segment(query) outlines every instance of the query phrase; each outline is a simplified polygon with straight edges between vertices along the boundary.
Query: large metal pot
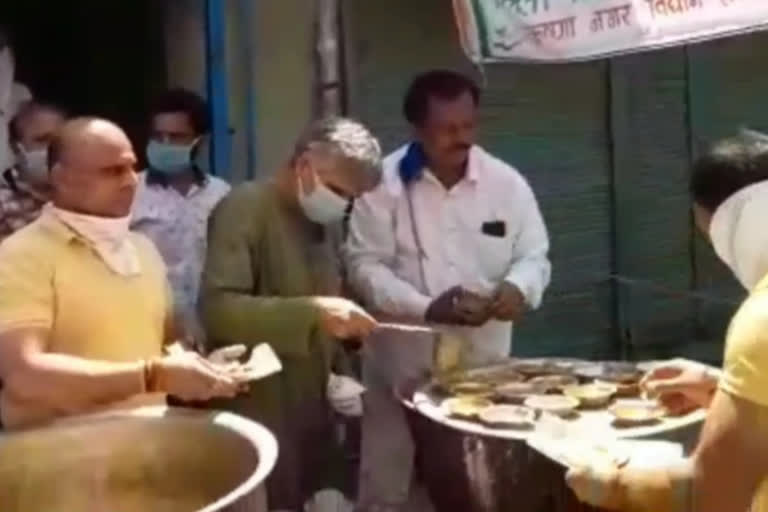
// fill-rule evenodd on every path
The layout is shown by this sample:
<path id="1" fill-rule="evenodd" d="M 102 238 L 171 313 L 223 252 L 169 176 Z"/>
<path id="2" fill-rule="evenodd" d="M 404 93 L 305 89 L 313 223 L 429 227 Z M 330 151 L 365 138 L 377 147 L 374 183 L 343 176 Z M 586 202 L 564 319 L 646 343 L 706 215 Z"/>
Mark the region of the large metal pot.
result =
<path id="1" fill-rule="evenodd" d="M 596 510 L 578 502 L 565 483 L 565 469 L 529 447 L 523 435 L 495 435 L 480 429 L 457 427 L 455 423 L 444 422 L 417 405 L 411 399 L 414 389 L 413 385 L 401 389 L 399 394 L 417 447 L 417 465 L 419 474 L 437 512 L 451 512 L 460 510 L 466 512 L 592 512 Z M 681 442 L 687 451 L 695 443 L 703 416 L 703 412 L 671 429 L 645 429 L 636 435 L 628 432 L 624 437 L 667 440 Z"/>
<path id="2" fill-rule="evenodd" d="M 67 419 L 45 428 L 0 435 L 0 500 L 3 512 L 137 512 L 142 511 L 187 512 L 241 511 L 258 512 L 267 510 L 263 483 L 277 460 L 277 443 L 271 433 L 256 423 L 230 413 L 196 411 L 162 406 Z"/>

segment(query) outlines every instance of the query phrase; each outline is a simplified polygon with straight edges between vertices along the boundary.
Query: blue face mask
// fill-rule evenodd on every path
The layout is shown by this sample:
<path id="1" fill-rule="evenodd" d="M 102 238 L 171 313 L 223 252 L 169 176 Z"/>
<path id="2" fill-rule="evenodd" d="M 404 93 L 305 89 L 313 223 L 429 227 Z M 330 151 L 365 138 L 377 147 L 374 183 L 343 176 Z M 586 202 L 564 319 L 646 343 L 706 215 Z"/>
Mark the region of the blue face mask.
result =
<path id="1" fill-rule="evenodd" d="M 186 171 L 192 167 L 192 151 L 194 143 L 190 145 L 174 144 L 167 143 L 150 140 L 146 150 L 146 154 L 151 169 L 167 174 L 177 174 Z"/>

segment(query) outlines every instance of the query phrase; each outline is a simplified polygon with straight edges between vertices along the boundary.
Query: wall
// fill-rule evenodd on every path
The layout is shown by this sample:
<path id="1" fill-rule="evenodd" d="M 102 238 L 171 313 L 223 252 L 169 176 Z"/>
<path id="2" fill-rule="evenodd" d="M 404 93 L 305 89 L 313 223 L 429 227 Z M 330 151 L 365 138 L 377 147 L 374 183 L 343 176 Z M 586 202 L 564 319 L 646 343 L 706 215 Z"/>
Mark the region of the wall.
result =
<path id="1" fill-rule="evenodd" d="M 313 75 L 312 58 L 312 2 L 308 0 L 259 1 L 255 0 L 225 0 L 227 28 L 227 56 L 229 75 L 230 122 L 234 131 L 232 135 L 232 181 L 239 181 L 249 176 L 268 176 L 286 159 L 297 135 L 310 119 Z M 166 5 L 168 12 L 166 30 L 166 47 L 169 85 L 181 85 L 205 93 L 204 0 L 167 0 Z M 253 165 L 249 164 L 249 143 L 254 158 Z M 249 117 L 254 128 L 251 134 L 248 129 Z"/>
<path id="2" fill-rule="evenodd" d="M 44 0 L 26 0 L 22 2 L 3 2 L 0 16 L 14 34 L 19 78 L 28 85 L 38 99 L 60 105 L 74 115 L 100 115 L 117 122 L 128 132 L 141 159 L 146 141 L 146 117 L 149 100 L 163 87 L 165 66 L 163 53 L 157 51 L 163 44 L 162 10 L 151 0 L 137 0 L 112 4 L 94 0 L 77 0 L 69 2 L 52 2 Z"/>
<path id="3" fill-rule="evenodd" d="M 488 64 L 479 74 L 461 54 L 449 3 L 439 0 L 371 2 L 344 1 L 351 111 L 379 132 L 387 150 L 408 139 L 408 129 L 400 113 L 401 98 L 413 74 L 430 68 L 447 67 L 473 72 L 486 86 L 481 113 L 481 143 L 523 172 L 535 190 L 550 231 L 552 245 L 553 281 L 541 310 L 530 316 L 516 334 L 515 351 L 528 355 L 574 355 L 592 357 L 663 357 L 680 354 L 716 361 L 721 353 L 725 326 L 743 292 L 692 229 L 687 191 L 687 170 L 694 156 L 712 139 L 733 132 L 743 123 L 760 128 L 768 124 L 767 74 L 758 63 L 768 57 L 768 34 L 759 34 L 607 60 L 565 65 Z M 611 277 L 617 274 L 640 279 L 620 282 Z M 687 292 L 703 294 L 706 300 L 693 299 Z"/>

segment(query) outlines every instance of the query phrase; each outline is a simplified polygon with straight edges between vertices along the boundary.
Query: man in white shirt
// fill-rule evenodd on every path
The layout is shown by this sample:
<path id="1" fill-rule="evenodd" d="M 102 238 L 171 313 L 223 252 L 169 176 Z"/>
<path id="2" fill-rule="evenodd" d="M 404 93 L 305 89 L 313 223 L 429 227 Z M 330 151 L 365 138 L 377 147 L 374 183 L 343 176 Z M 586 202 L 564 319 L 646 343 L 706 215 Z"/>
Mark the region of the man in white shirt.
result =
<path id="1" fill-rule="evenodd" d="M 475 145 L 479 89 L 469 78 L 450 71 L 430 71 L 414 79 L 404 101 L 404 115 L 412 126 L 415 141 L 386 157 L 381 185 L 357 201 L 351 215 L 346 253 L 350 284 L 379 319 L 453 325 L 466 341 L 465 364 L 484 364 L 510 355 L 512 326 L 527 310 L 537 308 L 550 279 L 548 235 L 533 193 L 525 179 L 513 168 Z M 365 386 L 360 496 L 363 511 L 400 510 L 409 499 L 414 447 L 402 410 L 395 397 L 398 389 L 412 379 L 422 377 L 432 369 L 432 336 L 395 333 L 381 330 L 370 337 L 363 353 L 363 373 Z"/>

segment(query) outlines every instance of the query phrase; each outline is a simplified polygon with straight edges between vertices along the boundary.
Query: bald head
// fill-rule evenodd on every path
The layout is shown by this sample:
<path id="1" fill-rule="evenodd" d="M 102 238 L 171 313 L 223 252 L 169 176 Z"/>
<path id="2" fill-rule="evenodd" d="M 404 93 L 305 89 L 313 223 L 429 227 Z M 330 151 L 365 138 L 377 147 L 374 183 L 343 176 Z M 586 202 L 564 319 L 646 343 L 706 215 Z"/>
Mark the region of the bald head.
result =
<path id="1" fill-rule="evenodd" d="M 101 118 L 85 117 L 78 117 L 67 121 L 61 126 L 56 135 L 51 141 L 49 155 L 51 167 L 65 159 L 80 156 L 88 146 L 108 144 L 130 144 L 128 137 L 121 128 L 112 122 Z"/>
<path id="2" fill-rule="evenodd" d="M 54 202 L 60 207 L 81 213 L 107 217 L 123 217 L 130 212 L 136 185 L 135 165 L 136 159 L 132 146 L 125 132 L 115 124 L 107 120 L 96 118 L 75 118 L 65 123 L 51 142 L 49 156 L 54 192 Z"/>

